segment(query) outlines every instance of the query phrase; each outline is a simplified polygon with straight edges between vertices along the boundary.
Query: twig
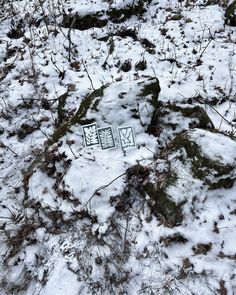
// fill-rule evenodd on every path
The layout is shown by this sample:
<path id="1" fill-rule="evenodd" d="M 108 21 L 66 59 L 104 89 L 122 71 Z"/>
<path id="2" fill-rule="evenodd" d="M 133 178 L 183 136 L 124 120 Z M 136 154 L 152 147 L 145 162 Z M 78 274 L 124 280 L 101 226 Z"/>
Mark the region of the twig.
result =
<path id="1" fill-rule="evenodd" d="M 79 158 L 77 157 L 76 156 L 70 145 L 68 145 L 69 148 L 75 159 Z"/>
<path id="2" fill-rule="evenodd" d="M 12 152 L 14 155 L 18 157 L 19 155 L 13 151 L 10 147 L 6 146 L 3 142 L 0 142 L 0 147 L 5 148 Z"/>
<path id="3" fill-rule="evenodd" d="M 86 66 L 82 58 L 82 63 L 84 67 L 85 71 L 86 72 L 91 84 L 93 90 L 95 91 L 95 89 L 93 85 L 93 83 L 88 71 Z"/>
<path id="4" fill-rule="evenodd" d="M 73 18 L 72 22 L 68 31 L 68 35 L 67 36 L 69 43 L 68 52 L 69 50 L 68 61 L 71 62 L 71 50 L 72 44 L 71 35 L 71 31 L 73 27 L 76 20 L 76 13 Z"/>
<path id="5" fill-rule="evenodd" d="M 104 189 L 109 186 L 118 179 L 127 174 L 126 173 L 125 171 L 124 173 L 118 176 L 110 182 L 108 184 L 101 186 L 97 189 L 95 191 L 91 197 L 89 199 L 84 206 L 84 207 L 88 205 L 88 204 L 92 199 L 99 191 Z"/>
<path id="6" fill-rule="evenodd" d="M 202 51 L 199 57 L 200 58 L 201 58 L 208 47 L 212 41 L 214 39 L 210 39 L 207 44 Z"/>
<path id="7" fill-rule="evenodd" d="M 127 214 L 126 220 L 126 224 L 124 236 L 124 243 L 123 248 L 124 252 L 126 252 L 126 248 L 127 234 L 129 223 L 129 217 Z"/>

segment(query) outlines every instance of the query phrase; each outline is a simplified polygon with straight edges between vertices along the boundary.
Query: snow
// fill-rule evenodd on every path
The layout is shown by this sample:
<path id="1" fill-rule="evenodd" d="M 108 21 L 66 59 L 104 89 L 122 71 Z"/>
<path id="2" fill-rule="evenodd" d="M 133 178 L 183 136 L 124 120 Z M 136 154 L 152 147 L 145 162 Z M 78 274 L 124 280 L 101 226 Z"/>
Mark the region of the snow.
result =
<path id="1" fill-rule="evenodd" d="M 229 295 L 233 295 L 236 289 L 235 256 L 236 217 L 235 198 L 236 184 L 232 182 L 228 187 L 212 189 L 193 173 L 191 164 L 194 159 L 183 162 L 181 157 L 188 157 L 184 151 L 171 152 L 172 145 L 171 141 L 176 135 L 187 130 L 188 135 L 199 147 L 203 156 L 222 165 L 232 167 L 231 173 L 221 177 L 235 179 L 236 153 L 236 109 L 235 98 L 236 80 L 235 27 L 226 26 L 224 18 L 225 8 L 222 4 L 206 5 L 205 1 L 145 1 L 144 6 L 146 10 L 142 15 L 133 15 L 121 23 L 116 23 L 109 20 L 106 26 L 99 28 L 92 27 L 86 30 L 70 29 L 61 26 L 63 13 L 81 15 L 98 14 L 105 20 L 108 9 L 121 9 L 139 3 L 132 0 L 120 0 L 106 1 L 101 0 L 61 1 L 56 0 L 36 1 L 23 0 L 11 2 L 15 11 L 9 14 L 0 12 L 0 224 L 0 291 L 1 295 L 102 294 L 192 294 L 207 295 L 218 294 L 222 281 Z M 177 126 L 175 131 L 170 128 L 161 130 L 161 139 L 147 132 L 155 107 L 152 102 L 152 94 L 141 95 L 143 88 L 158 78 L 161 89 L 157 102 L 163 109 L 170 104 L 188 108 L 201 105 L 217 129 L 189 129 L 192 118 L 185 117 L 178 111 L 172 111 L 166 120 Z M 183 202 L 183 222 L 177 226 L 170 227 L 149 205 L 150 198 L 141 189 L 145 181 L 155 181 L 159 173 L 168 173 L 170 167 L 178 178 L 165 191 L 175 203 Z M 82 125 L 96 122 L 99 128 L 111 126 L 114 132 L 116 149 L 102 150 L 100 146 L 86 147 L 84 143 Z M 135 130 L 136 148 L 121 150 L 117 128 L 131 125 Z M 92 102 L 83 118 L 72 124 L 71 120 L 89 96 L 104 86 L 103 91 Z M 6 35 L 14 24 L 12 18 L 17 23 L 21 18 L 24 23 L 25 34 L 17 40 Z M 138 164 L 151 170 L 148 179 L 143 179 L 134 169 L 133 183 L 128 176 L 127 170 Z M 58 111 L 59 97 L 67 92 L 62 122 L 58 127 Z M 196 253 L 197 244 L 212 245 L 206 253 Z M 148 66 L 143 70 L 136 70 L 135 65 L 142 60 L 146 60 Z M 133 29 L 135 36 L 120 37 L 119 32 Z M 172 241 L 176 233 L 186 239 L 186 243 Z M 132 68 L 126 72 L 121 67 L 128 59 Z M 207 176 L 209 180 L 220 180 L 213 172 Z M 61 131 L 59 138 L 51 142 L 56 130 Z M 188 258 L 191 265 L 185 269 L 183 261 Z M 20 134 L 25 125 L 34 128 L 25 130 L 26 135 Z M 151 48 L 143 43 L 145 39 L 154 44 Z M 169 238 L 172 242 L 166 246 L 164 241 Z M 6 2 L 3 10 L 8 11 Z M 45 12 L 46 19 L 41 19 Z"/>
<path id="2" fill-rule="evenodd" d="M 65 291 L 72 295 L 77 295 L 79 291 L 79 287 L 77 283 L 77 278 L 75 274 L 74 275 L 66 268 L 66 264 L 60 259 L 59 258 L 54 267 L 53 275 L 51 275 L 49 280 L 47 283 L 46 287 L 42 290 L 41 294 L 46 295 L 46 294 L 50 294 L 52 291 L 60 295 L 66 294 L 65 293 Z"/>

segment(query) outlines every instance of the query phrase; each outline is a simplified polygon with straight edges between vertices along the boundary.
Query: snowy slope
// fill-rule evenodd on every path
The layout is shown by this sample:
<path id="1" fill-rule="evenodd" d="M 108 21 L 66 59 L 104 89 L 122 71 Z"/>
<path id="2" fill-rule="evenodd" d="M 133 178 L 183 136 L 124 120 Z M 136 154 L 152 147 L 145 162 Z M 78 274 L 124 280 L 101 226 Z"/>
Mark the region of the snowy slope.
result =
<path id="1" fill-rule="evenodd" d="M 103 294 L 193 294 L 197 295 L 220 294 L 236 294 L 235 246 L 236 242 L 236 168 L 236 56 L 235 52 L 236 30 L 232 12 L 230 24 L 225 17 L 236 1 L 147 0 L 121 1 L 24 0 L 10 2 L 2 1 L 0 9 L 0 239 L 0 295 Z M 89 147 L 85 145 L 82 125 L 94 123 L 100 128 L 112 126 L 116 148 L 102 150 L 99 145 Z M 131 125 L 135 130 L 136 148 L 122 149 L 117 128 Z"/>

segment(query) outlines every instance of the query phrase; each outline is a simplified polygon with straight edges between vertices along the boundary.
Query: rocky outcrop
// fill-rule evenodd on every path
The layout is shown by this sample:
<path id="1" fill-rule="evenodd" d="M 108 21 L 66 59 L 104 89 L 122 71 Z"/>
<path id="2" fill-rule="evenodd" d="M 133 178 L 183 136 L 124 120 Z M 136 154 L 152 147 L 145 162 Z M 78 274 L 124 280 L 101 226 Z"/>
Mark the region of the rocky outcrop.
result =
<path id="1" fill-rule="evenodd" d="M 126 198 L 130 198 L 132 194 L 141 194 L 147 201 L 153 212 L 161 222 L 170 227 L 180 225 L 184 219 L 184 208 L 185 204 L 190 205 L 192 201 L 191 192 L 194 187 L 197 192 L 196 198 L 200 198 L 200 191 L 205 187 L 206 191 L 210 191 L 222 188 L 226 189 L 232 187 L 236 179 L 235 171 L 236 163 L 236 155 L 233 162 L 229 162 L 236 149 L 236 141 L 235 139 L 216 131 L 212 132 L 195 128 L 177 135 L 171 143 L 160 155 L 156 161 L 156 163 L 149 167 L 138 165 L 131 167 L 127 172 L 127 186 L 124 192 Z M 210 141 L 216 143 L 213 150 L 209 145 Z"/>

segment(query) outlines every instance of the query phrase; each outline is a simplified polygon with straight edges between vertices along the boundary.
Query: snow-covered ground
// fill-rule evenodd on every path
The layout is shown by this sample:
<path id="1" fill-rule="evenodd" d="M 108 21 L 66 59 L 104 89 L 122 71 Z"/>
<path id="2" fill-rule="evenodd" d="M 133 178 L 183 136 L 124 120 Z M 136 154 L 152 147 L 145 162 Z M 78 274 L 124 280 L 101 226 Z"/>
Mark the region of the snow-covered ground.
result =
<path id="1" fill-rule="evenodd" d="M 220 294 L 236 294 L 236 206 L 236 73 L 236 27 L 226 25 L 225 12 L 229 4 L 236 1 L 146 0 L 106 0 L 77 1 L 67 0 L 23 1 L 2 2 L 0 11 L 0 295 L 103 294 L 193 294 L 197 295 Z M 112 126 L 116 148 L 102 150 L 99 145 L 89 147 L 85 145 L 82 126 L 96 122 L 99 128 Z M 117 128 L 133 125 L 136 148 L 122 149 Z"/>

